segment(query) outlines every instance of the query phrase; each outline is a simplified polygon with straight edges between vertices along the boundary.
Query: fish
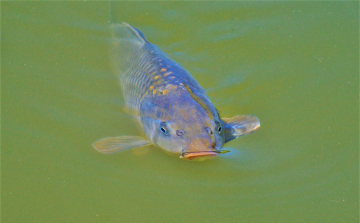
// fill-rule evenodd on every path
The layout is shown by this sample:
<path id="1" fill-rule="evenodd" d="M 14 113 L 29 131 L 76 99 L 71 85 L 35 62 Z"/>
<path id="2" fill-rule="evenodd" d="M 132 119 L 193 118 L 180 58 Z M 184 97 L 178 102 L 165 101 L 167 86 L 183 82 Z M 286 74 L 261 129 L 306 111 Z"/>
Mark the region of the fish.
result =
<path id="1" fill-rule="evenodd" d="M 144 136 L 123 136 L 103 138 L 93 143 L 93 147 L 101 153 L 110 154 L 132 149 L 153 145 L 159 147 L 168 153 L 187 160 L 204 160 L 213 158 L 218 155 L 229 151 L 221 150 L 224 144 L 234 139 L 255 131 L 260 127 L 260 122 L 257 117 L 249 115 L 238 115 L 231 118 L 220 118 L 219 113 L 210 100 L 205 91 L 186 69 L 170 58 L 155 45 L 147 41 L 143 33 L 138 29 L 124 22 L 111 25 L 112 34 L 111 49 L 112 64 L 121 86 L 125 103 L 125 111 L 133 117 L 139 124 Z"/>

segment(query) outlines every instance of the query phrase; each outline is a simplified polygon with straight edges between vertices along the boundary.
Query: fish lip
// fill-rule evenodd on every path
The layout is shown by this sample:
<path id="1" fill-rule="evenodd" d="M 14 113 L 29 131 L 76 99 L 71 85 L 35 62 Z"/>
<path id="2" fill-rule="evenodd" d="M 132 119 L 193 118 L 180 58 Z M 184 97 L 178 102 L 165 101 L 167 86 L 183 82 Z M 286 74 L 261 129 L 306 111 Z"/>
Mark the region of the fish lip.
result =
<path id="1" fill-rule="evenodd" d="M 180 155 L 180 158 L 183 158 L 191 160 L 192 159 L 197 157 L 206 156 L 216 156 L 217 154 L 217 152 L 213 151 L 200 151 L 198 152 L 185 152 Z"/>

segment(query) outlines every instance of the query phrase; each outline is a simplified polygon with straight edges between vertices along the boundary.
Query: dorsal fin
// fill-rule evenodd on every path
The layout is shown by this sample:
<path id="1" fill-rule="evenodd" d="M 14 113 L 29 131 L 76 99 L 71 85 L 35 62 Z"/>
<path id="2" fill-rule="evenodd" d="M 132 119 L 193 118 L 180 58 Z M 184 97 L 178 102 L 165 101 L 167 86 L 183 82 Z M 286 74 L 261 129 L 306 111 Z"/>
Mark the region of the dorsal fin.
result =
<path id="1" fill-rule="evenodd" d="M 148 43 L 148 42 L 145 38 L 144 34 L 138 29 L 125 22 L 123 22 L 123 24 L 132 30 L 139 38 L 140 39 L 143 41 L 141 42 Z"/>
<path id="2" fill-rule="evenodd" d="M 144 34 L 139 30 L 136 28 L 125 22 L 121 23 L 123 24 L 113 24 L 112 23 L 111 28 L 113 31 L 114 36 L 124 40 L 128 39 L 135 40 L 135 39 L 140 42 L 143 43 L 148 43 L 148 42 L 145 38 Z"/>

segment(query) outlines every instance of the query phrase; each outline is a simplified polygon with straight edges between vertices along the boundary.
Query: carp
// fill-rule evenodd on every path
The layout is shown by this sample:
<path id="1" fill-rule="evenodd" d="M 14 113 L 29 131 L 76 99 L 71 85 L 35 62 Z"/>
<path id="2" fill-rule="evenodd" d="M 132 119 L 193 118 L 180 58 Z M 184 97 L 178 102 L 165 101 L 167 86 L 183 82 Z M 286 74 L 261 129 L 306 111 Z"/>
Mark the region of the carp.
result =
<path id="1" fill-rule="evenodd" d="M 259 120 L 256 116 L 240 115 L 230 118 L 221 118 L 217 110 L 207 96 L 205 91 L 190 74 L 190 73 L 160 50 L 157 46 L 147 41 L 143 33 L 138 29 L 124 22 L 124 23 L 110 25 L 113 35 L 111 48 L 114 68 L 119 79 L 125 102 L 125 111 L 134 117 L 140 125 L 146 137 L 134 136 L 124 136 L 103 138 L 93 143 L 93 147 L 102 153 L 108 154 L 120 152 L 128 149 L 153 145 L 161 148 L 171 154 L 190 160 L 194 159 L 201 160 L 213 157 L 220 153 L 225 153 L 221 149 L 225 143 L 238 137 L 256 131 L 260 126 Z"/>

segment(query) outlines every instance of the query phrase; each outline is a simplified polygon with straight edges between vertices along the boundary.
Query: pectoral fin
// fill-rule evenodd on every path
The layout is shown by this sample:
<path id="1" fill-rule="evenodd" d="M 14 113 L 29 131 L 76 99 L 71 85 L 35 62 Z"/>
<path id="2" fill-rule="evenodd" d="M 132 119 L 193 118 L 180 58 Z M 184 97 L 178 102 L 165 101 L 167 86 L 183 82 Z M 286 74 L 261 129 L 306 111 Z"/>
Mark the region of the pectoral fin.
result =
<path id="1" fill-rule="evenodd" d="M 135 136 L 122 136 L 118 137 L 111 137 L 103 138 L 97 141 L 92 144 L 95 149 L 102 153 L 107 154 L 115 153 L 120 152 L 124 150 L 151 145 L 152 143 L 149 141 L 141 137 Z"/>
<path id="2" fill-rule="evenodd" d="M 239 116 L 241 115 L 230 118 L 225 118 L 221 119 L 225 122 L 225 143 L 238 137 L 252 132 L 256 130 L 260 127 L 260 123 L 258 118 L 254 116 Z"/>

